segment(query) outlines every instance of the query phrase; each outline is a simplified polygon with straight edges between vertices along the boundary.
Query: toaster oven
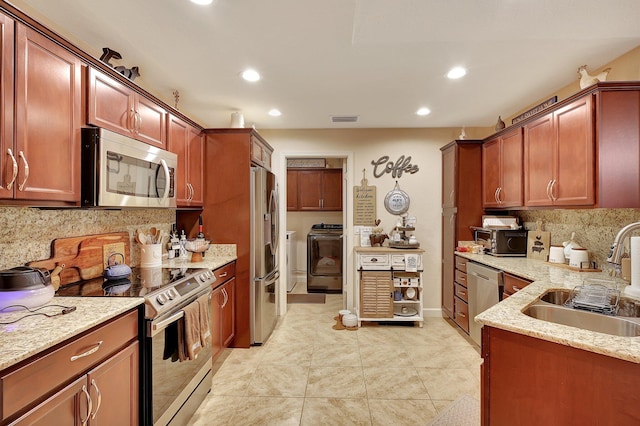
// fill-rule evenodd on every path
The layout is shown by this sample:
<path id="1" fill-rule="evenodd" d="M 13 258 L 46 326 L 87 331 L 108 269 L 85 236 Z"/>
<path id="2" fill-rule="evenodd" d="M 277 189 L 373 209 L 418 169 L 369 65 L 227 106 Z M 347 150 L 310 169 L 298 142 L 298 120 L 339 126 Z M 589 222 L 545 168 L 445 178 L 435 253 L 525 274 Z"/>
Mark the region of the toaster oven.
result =
<path id="1" fill-rule="evenodd" d="M 525 257 L 527 253 L 527 230 L 521 229 L 516 230 L 512 229 L 503 229 L 476 227 L 472 227 L 474 234 L 475 243 L 483 246 L 486 253 L 495 256 L 500 256 Z"/>

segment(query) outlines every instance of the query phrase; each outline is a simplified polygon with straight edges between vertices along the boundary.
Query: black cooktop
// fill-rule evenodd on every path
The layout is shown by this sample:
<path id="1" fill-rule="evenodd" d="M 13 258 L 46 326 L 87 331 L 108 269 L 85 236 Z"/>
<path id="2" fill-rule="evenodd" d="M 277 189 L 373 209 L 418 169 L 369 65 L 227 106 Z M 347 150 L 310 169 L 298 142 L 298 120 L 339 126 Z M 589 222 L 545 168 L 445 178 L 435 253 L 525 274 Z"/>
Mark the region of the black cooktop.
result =
<path id="1" fill-rule="evenodd" d="M 81 296 L 104 297 L 143 297 L 147 294 L 160 288 L 170 284 L 194 273 L 197 269 L 181 268 L 172 269 L 166 268 L 132 268 L 132 272 L 128 277 L 115 280 L 107 280 L 101 277 L 69 284 L 59 288 L 56 293 L 56 296 L 72 296 L 76 297 Z"/>

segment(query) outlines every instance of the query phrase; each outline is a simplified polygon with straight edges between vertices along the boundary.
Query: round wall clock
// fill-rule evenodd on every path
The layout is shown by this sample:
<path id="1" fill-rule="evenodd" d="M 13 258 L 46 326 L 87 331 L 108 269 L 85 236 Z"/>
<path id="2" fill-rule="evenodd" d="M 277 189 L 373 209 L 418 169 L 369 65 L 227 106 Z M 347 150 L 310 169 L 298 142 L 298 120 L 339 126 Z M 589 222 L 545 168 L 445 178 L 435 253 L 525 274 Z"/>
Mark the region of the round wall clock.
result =
<path id="1" fill-rule="evenodd" d="M 409 208 L 410 202 L 409 197 L 407 193 L 399 189 L 397 182 L 395 188 L 386 195 L 384 203 L 385 207 L 389 213 L 396 215 L 400 215 L 407 212 Z"/>

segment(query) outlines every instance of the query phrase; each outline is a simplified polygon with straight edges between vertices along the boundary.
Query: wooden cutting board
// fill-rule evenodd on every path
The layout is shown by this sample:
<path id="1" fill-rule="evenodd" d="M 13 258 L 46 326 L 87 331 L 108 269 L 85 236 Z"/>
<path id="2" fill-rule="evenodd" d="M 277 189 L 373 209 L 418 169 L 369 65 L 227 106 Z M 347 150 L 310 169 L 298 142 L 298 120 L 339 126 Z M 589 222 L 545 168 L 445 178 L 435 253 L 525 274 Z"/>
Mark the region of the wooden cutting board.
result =
<path id="1" fill-rule="evenodd" d="M 129 264 L 130 260 L 130 236 L 128 232 L 117 232 L 119 233 L 98 234 L 79 237 L 74 237 L 57 239 L 52 242 L 52 255 L 49 259 L 34 261 L 27 264 L 29 266 L 53 270 L 56 266 L 64 264 L 64 268 L 60 274 L 62 286 L 82 280 L 90 279 L 102 276 L 108 260 L 111 254 L 120 253 L 124 256 L 124 259 L 118 255 L 111 256 L 110 261 L 113 265 L 113 262 Z"/>
<path id="2" fill-rule="evenodd" d="M 530 258 L 546 261 L 548 258 L 550 243 L 550 232 L 542 230 L 541 222 L 536 222 L 536 230 L 531 230 L 528 232 L 527 247 L 527 257 Z"/>

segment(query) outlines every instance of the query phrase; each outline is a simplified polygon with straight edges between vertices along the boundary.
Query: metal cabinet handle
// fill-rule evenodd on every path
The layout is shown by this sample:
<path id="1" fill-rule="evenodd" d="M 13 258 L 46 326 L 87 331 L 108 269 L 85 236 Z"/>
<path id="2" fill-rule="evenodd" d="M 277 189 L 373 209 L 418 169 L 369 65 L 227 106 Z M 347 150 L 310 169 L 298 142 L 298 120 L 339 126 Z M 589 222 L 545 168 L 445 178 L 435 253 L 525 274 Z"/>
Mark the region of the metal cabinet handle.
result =
<path id="1" fill-rule="evenodd" d="M 222 305 L 221 308 L 223 308 L 225 307 L 227 303 L 229 298 L 226 289 L 223 288 L 222 291 L 223 297 L 224 295 L 224 300 Z"/>
<path id="2" fill-rule="evenodd" d="M 7 185 L 7 190 L 11 190 L 17 176 L 18 172 L 18 165 L 15 157 L 13 154 L 11 149 L 7 149 L 7 154 L 11 157 L 13 166 L 13 171 L 11 180 Z"/>
<path id="3" fill-rule="evenodd" d="M 194 197 L 195 193 L 195 191 L 193 186 L 190 182 L 189 184 L 190 190 L 191 190 L 191 194 L 189 198 L 189 201 L 192 201 Z"/>
<path id="4" fill-rule="evenodd" d="M 547 185 L 546 192 L 547 196 L 551 201 L 552 199 L 550 191 L 551 189 L 551 185 L 553 181 L 554 180 L 550 180 Z"/>
<path id="5" fill-rule="evenodd" d="M 24 151 L 19 151 L 19 156 L 22 160 L 24 165 L 24 178 L 22 182 L 18 187 L 18 191 L 23 191 L 24 188 L 26 183 L 29 176 L 29 165 L 23 152 Z"/>
<path id="6" fill-rule="evenodd" d="M 517 292 L 521 290 L 521 288 L 514 286 L 512 286 L 512 287 L 515 293 L 516 292 Z"/>
<path id="7" fill-rule="evenodd" d="M 136 124 L 136 116 L 134 108 L 132 107 L 129 112 L 129 117 L 128 130 L 132 133 L 137 133 L 135 132 Z"/>
<path id="8" fill-rule="evenodd" d="M 79 359 L 90 355 L 98 351 L 101 346 L 103 343 L 103 341 L 99 341 L 94 347 L 85 352 L 81 354 L 72 356 L 70 359 L 71 362 L 75 361 Z"/>
<path id="9" fill-rule="evenodd" d="M 225 271 L 225 272 L 221 274 L 217 277 L 222 278 L 223 278 L 227 276 L 228 276 L 228 272 Z"/>
<path id="10" fill-rule="evenodd" d="M 499 199 L 498 194 L 500 189 L 501 188 L 497 187 L 494 193 L 494 198 L 497 204 L 498 202 L 499 204 Z"/>
<path id="11" fill-rule="evenodd" d="M 97 403 L 95 411 L 91 414 L 91 418 L 94 420 L 100 408 L 101 404 L 101 393 L 99 389 L 95 380 L 96 379 L 92 379 L 91 386 L 95 388 L 97 395 Z"/>
<path id="12" fill-rule="evenodd" d="M 86 426 L 87 423 L 90 418 L 92 410 L 92 401 L 89 393 L 87 389 L 86 385 L 83 385 L 81 389 L 85 396 L 87 401 L 87 407 L 86 418 L 83 420 L 81 417 L 81 422 L 82 426 Z"/>
<path id="13" fill-rule="evenodd" d="M 557 199 L 554 195 L 554 188 L 557 181 L 554 178 L 551 183 L 550 190 L 550 196 L 553 202 L 554 200 L 554 203 Z"/>
<path id="14" fill-rule="evenodd" d="M 135 111 L 135 115 L 136 119 L 135 121 L 136 123 L 136 127 L 135 131 L 138 135 L 139 134 L 141 129 L 142 123 L 142 118 L 141 114 L 137 111 Z"/>
<path id="15" fill-rule="evenodd" d="M 468 295 L 467 294 L 467 293 L 463 291 L 459 291 L 458 294 L 464 296 Z"/>
<path id="16" fill-rule="evenodd" d="M 467 317 L 466 314 L 465 314 L 461 312 L 457 314 L 459 315 L 459 316 L 463 318 L 466 318 Z"/>
<path id="17" fill-rule="evenodd" d="M 498 203 L 501 204 L 503 203 L 502 191 L 503 189 L 504 188 L 500 187 L 498 189 Z"/>

